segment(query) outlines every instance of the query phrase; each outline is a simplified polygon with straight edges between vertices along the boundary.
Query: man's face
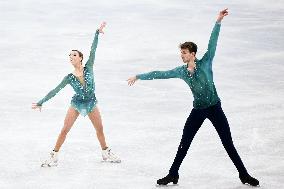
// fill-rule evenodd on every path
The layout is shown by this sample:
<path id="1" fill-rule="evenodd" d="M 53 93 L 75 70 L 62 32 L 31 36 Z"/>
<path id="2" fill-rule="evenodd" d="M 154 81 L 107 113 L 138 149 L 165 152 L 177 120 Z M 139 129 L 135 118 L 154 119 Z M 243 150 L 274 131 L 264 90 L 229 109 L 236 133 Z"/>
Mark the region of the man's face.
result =
<path id="1" fill-rule="evenodd" d="M 184 63 L 188 63 L 188 62 L 196 60 L 195 59 L 195 53 L 193 52 L 190 53 L 188 49 L 182 49 L 180 50 L 181 54 L 181 57 Z"/>

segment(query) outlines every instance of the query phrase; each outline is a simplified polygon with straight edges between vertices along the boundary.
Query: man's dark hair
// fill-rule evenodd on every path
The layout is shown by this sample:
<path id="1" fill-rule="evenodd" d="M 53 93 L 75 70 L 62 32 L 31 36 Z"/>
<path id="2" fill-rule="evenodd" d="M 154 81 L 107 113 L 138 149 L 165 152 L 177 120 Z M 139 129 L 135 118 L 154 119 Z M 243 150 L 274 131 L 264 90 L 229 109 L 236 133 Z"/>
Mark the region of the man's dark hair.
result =
<path id="1" fill-rule="evenodd" d="M 197 45 L 195 43 L 191 42 L 185 42 L 179 45 L 181 46 L 178 46 L 182 49 L 188 49 L 190 53 L 193 52 L 196 54 L 197 50 Z"/>

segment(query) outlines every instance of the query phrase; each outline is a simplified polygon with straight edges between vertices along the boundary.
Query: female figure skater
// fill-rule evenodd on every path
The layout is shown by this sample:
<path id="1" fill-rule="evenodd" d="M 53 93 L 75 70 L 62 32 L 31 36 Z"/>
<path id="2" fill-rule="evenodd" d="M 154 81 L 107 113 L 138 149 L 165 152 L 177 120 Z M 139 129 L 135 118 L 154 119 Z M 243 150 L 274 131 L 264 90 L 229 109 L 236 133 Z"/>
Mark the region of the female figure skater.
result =
<path id="1" fill-rule="evenodd" d="M 186 155 L 192 141 L 199 128 L 207 117 L 213 124 L 220 138 L 225 149 L 239 172 L 239 178 L 243 184 L 248 184 L 252 186 L 256 186 L 259 185 L 259 181 L 249 175 L 246 169 L 233 144 L 230 131 L 229 125 L 225 115 L 221 107 L 221 103 L 216 90 L 213 80 L 212 64 L 216 49 L 222 19 L 229 14 L 226 8 L 220 12 L 210 37 L 207 51 L 203 57 L 199 60 L 196 57 L 197 47 L 195 43 L 191 42 L 186 42 L 180 45 L 181 57 L 183 61 L 186 65 L 180 66 L 168 71 L 155 71 L 137 75 L 128 79 L 128 83 L 131 87 L 138 79 L 143 80 L 179 78 L 185 81 L 192 91 L 194 99 L 193 108 L 185 124 L 182 137 L 176 156 L 167 176 L 156 181 L 158 185 L 166 185 L 172 182 L 177 185 L 179 177 L 178 171 L 183 160 Z"/>
<path id="2" fill-rule="evenodd" d="M 47 101 L 53 97 L 63 88 L 68 84 L 70 84 L 74 90 L 76 94 L 72 97 L 71 104 L 68 110 L 64 121 L 64 125 L 59 135 L 55 146 L 48 159 L 42 163 L 42 166 L 56 166 L 58 161 L 58 153 L 61 147 L 65 140 L 66 136 L 70 130 L 79 115 L 80 114 L 84 116 L 88 115 L 88 116 L 96 130 L 97 137 L 99 141 L 100 145 L 102 149 L 102 157 L 104 161 L 107 161 L 119 163 L 121 162 L 120 158 L 112 152 L 110 148 L 106 144 L 101 117 L 97 104 L 97 100 L 95 94 L 95 86 L 93 68 L 95 58 L 95 54 L 98 42 L 99 33 L 104 33 L 103 29 L 107 23 L 103 22 L 98 30 L 96 30 L 95 36 L 92 44 L 90 53 L 89 58 L 84 67 L 82 66 L 83 55 L 80 51 L 76 50 L 72 50 L 69 55 L 70 59 L 70 63 L 74 66 L 74 70 L 71 74 L 66 75 L 59 85 L 48 93 L 44 98 L 36 103 L 32 103 L 32 109 L 39 109 L 41 112 L 42 104 Z"/>

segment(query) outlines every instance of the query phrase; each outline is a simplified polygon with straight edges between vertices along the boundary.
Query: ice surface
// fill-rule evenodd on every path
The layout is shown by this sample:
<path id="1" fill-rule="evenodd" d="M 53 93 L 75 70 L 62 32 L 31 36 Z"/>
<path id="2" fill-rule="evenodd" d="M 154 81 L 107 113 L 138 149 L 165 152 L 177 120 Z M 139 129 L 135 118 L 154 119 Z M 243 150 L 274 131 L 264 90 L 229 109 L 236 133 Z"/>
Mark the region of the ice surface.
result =
<path id="1" fill-rule="evenodd" d="M 1 64 L 0 75 L 1 104 L 0 125 L 0 188 L 19 188 L 24 189 L 37 188 L 84 189 L 92 188 L 107 189 L 112 188 L 139 189 L 155 188 L 156 179 L 166 175 L 175 155 L 181 136 L 184 123 L 192 107 L 192 95 L 185 83 L 181 80 L 138 81 L 133 87 L 127 86 L 126 79 L 131 76 L 152 70 L 167 70 L 182 64 L 179 55 L 178 45 L 182 42 L 190 40 L 196 42 L 200 48 L 197 57 L 201 57 L 206 50 L 208 40 L 219 10 L 228 6 L 230 15 L 223 20 L 214 65 L 214 77 L 216 86 L 231 127 L 234 143 L 250 174 L 258 178 L 265 189 L 284 188 L 284 112 L 284 2 L 279 0 L 200 1 L 140 0 L 133 1 L 121 0 L 95 1 L 53 0 L 47 1 L 25 0 L 0 0 L 0 34 L 1 38 L 0 49 Z M 73 70 L 68 60 L 68 54 L 71 49 L 79 49 L 87 55 L 96 29 L 103 20 L 108 23 L 104 36 L 100 36 L 95 65 L 96 89 L 108 144 L 124 161 L 120 164 L 109 164 L 101 163 L 101 153 L 94 129 L 87 117 L 81 117 L 77 120 L 61 150 L 59 166 L 55 168 L 41 168 L 40 164 L 52 149 L 63 123 L 64 117 L 73 93 L 71 86 L 67 87 L 51 100 L 45 103 L 41 113 L 31 110 L 31 103 L 39 100 L 50 90 L 58 84 L 65 75 Z M 205 122 L 196 136 L 180 170 L 179 188 L 209 189 L 239 189 L 248 187 L 240 183 L 237 172 L 222 146 L 217 134 L 209 121 Z"/>

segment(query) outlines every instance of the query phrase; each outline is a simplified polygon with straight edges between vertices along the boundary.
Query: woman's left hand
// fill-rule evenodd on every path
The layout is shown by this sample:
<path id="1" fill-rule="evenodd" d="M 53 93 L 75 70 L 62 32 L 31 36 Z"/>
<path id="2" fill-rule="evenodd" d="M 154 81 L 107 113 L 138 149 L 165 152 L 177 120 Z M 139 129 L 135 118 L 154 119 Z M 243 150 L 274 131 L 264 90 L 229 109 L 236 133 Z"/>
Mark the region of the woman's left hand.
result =
<path id="1" fill-rule="evenodd" d="M 106 22 L 102 22 L 102 25 L 101 23 L 99 30 L 98 28 L 99 33 L 103 33 L 104 35 L 104 31 L 103 30 L 106 25 Z"/>

